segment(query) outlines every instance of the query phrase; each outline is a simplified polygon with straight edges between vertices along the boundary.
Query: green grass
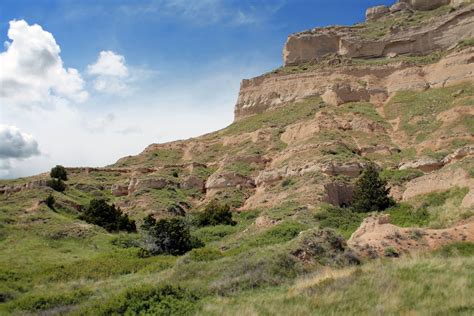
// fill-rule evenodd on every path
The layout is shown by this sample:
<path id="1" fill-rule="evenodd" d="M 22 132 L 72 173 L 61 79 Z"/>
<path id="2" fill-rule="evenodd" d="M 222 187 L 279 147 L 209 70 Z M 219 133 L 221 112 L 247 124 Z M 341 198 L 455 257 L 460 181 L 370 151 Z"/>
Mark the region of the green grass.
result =
<path id="1" fill-rule="evenodd" d="M 385 112 L 388 119 L 401 118 L 401 126 L 407 135 L 414 138 L 416 142 L 420 142 L 424 140 L 443 125 L 436 117 L 441 112 L 449 109 L 454 106 L 467 106 L 469 101 L 474 94 L 474 87 L 470 84 L 461 84 L 445 88 L 430 89 L 423 92 L 406 91 L 398 92 L 385 106 Z M 456 93 L 461 90 L 461 93 Z"/>
<path id="2" fill-rule="evenodd" d="M 362 222 L 366 215 L 367 214 L 353 212 L 353 211 L 347 208 L 339 208 L 331 206 L 324 206 L 322 210 L 315 215 L 315 217 L 319 222 L 320 228 L 333 228 L 342 235 L 345 239 L 349 239 L 353 232 L 355 232 Z"/>
<path id="3" fill-rule="evenodd" d="M 474 298 L 471 293 L 474 285 L 471 277 L 474 261 L 472 257 L 464 258 L 416 258 L 404 260 L 394 260 L 372 263 L 360 268 L 348 268 L 341 270 L 324 271 L 297 280 L 291 285 L 243 292 L 237 296 L 229 297 L 210 297 L 202 302 L 198 315 L 241 315 L 242 313 L 252 315 L 375 315 L 379 314 L 390 315 L 410 314 L 419 315 L 470 315 L 474 310 Z"/>
<path id="4" fill-rule="evenodd" d="M 446 15 L 450 10 L 450 6 L 442 6 L 442 7 L 429 11 L 416 11 L 412 14 L 397 14 L 393 16 L 364 23 L 357 28 L 357 35 L 366 40 L 378 40 L 389 34 L 391 28 L 397 28 L 406 29 L 425 25 L 443 15 Z"/>
<path id="5" fill-rule="evenodd" d="M 403 170 L 393 169 L 383 169 L 381 173 L 380 174 L 381 178 L 387 181 L 392 184 L 395 184 L 400 185 L 404 183 L 412 180 L 425 174 L 421 171 L 417 169 L 407 169 Z"/>
<path id="6" fill-rule="evenodd" d="M 266 127 L 283 127 L 300 120 L 311 118 L 323 104 L 320 98 L 309 98 L 293 104 L 289 104 L 278 108 L 268 110 L 262 113 L 247 117 L 231 124 L 231 125 L 220 132 L 224 136 L 251 132 Z"/>

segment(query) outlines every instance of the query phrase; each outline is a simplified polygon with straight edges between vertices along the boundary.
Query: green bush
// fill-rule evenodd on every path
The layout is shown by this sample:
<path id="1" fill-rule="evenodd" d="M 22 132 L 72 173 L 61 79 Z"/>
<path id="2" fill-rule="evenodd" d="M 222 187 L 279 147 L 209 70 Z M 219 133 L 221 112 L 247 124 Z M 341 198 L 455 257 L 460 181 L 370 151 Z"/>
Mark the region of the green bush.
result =
<path id="1" fill-rule="evenodd" d="M 220 250 L 213 248 L 196 248 L 198 249 L 194 249 L 189 252 L 189 256 L 188 258 L 193 261 L 199 262 L 203 262 L 210 261 L 222 258 L 223 256 L 222 252 Z"/>
<path id="2" fill-rule="evenodd" d="M 129 290 L 106 302 L 98 302 L 96 306 L 89 309 L 84 313 L 92 315 L 190 315 L 196 309 L 196 304 L 199 300 L 198 296 L 189 291 L 182 288 L 167 285 L 156 287 L 143 287 Z"/>
<path id="3" fill-rule="evenodd" d="M 197 226 L 204 226 L 227 225 L 236 225 L 236 222 L 232 218 L 232 213 L 230 209 L 229 205 L 225 204 L 224 205 L 220 204 L 215 201 L 210 202 L 205 208 L 203 212 L 197 215 Z"/>
<path id="4" fill-rule="evenodd" d="M 136 226 L 135 221 L 129 219 L 127 214 L 123 214 L 120 208 L 116 208 L 115 205 L 109 205 L 105 200 L 99 199 L 93 199 L 88 206 L 84 212 L 80 215 L 80 219 L 85 220 L 86 222 L 100 226 L 111 232 L 125 231 L 130 232 L 136 232 Z"/>
<path id="5" fill-rule="evenodd" d="M 352 205 L 356 212 L 364 212 L 381 211 L 386 209 L 395 204 L 393 200 L 389 195 L 390 190 L 387 186 L 387 182 L 381 178 L 375 164 L 369 164 L 360 177 L 357 182 L 354 194 L 353 204 Z"/>
<path id="6" fill-rule="evenodd" d="M 46 185 L 54 190 L 58 192 L 64 192 L 66 188 L 66 184 L 60 179 L 55 179 L 55 178 L 47 181 Z"/>
<path id="7" fill-rule="evenodd" d="M 319 222 L 321 228 L 332 228 L 338 231 L 344 238 L 348 239 L 352 234 L 360 225 L 364 219 L 365 215 L 361 213 L 357 213 L 348 208 L 340 208 L 332 206 L 328 206 L 328 207 L 319 213 L 316 214 L 315 217 Z"/>
<path id="8" fill-rule="evenodd" d="M 51 169 L 50 173 L 50 177 L 54 179 L 58 179 L 60 180 L 67 181 L 68 180 L 67 176 L 67 172 L 65 168 L 63 166 L 59 165 L 58 165 Z"/>
<path id="9" fill-rule="evenodd" d="M 150 255 L 164 254 L 177 255 L 181 255 L 194 248 L 204 247 L 204 244 L 200 240 L 192 236 L 191 236 L 189 227 L 185 221 L 181 218 L 162 219 L 157 221 L 151 216 L 147 216 L 141 228 L 143 247 Z"/>
<path id="10" fill-rule="evenodd" d="M 47 198 L 44 201 L 45 204 L 52 210 L 54 210 L 55 200 L 54 196 L 51 194 L 49 194 Z"/>

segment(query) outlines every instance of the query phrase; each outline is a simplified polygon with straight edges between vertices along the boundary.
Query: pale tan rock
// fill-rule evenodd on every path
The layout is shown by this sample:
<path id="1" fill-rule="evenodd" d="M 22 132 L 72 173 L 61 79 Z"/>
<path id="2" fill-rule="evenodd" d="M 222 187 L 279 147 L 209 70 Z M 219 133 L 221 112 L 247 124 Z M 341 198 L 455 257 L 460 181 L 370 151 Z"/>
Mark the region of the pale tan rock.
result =
<path id="1" fill-rule="evenodd" d="M 113 184 L 111 187 L 111 193 L 115 196 L 117 197 L 124 196 L 128 195 L 128 185 L 118 184 Z"/>
<path id="2" fill-rule="evenodd" d="M 358 177 L 364 169 L 365 165 L 361 163 L 357 162 L 342 163 L 338 162 L 332 162 L 324 164 L 321 168 L 321 171 L 325 174 L 332 176 L 343 175 L 350 177 Z"/>
<path id="3" fill-rule="evenodd" d="M 380 6 L 371 7 L 366 10 L 365 16 L 367 21 L 375 20 L 380 18 L 390 13 L 390 9 L 387 6 L 383 5 L 378 5 Z"/>
<path id="4" fill-rule="evenodd" d="M 470 207 L 474 205 L 474 201 L 471 199 L 472 195 L 472 191 L 474 191 L 474 179 L 470 177 L 469 173 L 467 171 L 460 168 L 455 169 L 449 168 L 444 168 L 437 171 L 414 179 L 407 183 L 405 192 L 403 194 L 403 200 L 407 200 L 419 195 L 427 194 L 433 192 L 440 192 L 449 190 L 455 187 L 467 187 L 470 191 L 462 202 L 462 207 Z"/>
<path id="5" fill-rule="evenodd" d="M 414 161 L 407 162 L 402 164 L 399 166 L 399 170 L 416 169 L 420 170 L 424 172 L 431 172 L 439 169 L 443 167 L 443 162 L 433 158 L 429 158 L 425 157 L 426 158 L 421 158 Z"/>
<path id="6" fill-rule="evenodd" d="M 207 180 L 205 185 L 206 189 L 215 189 L 232 188 L 238 186 L 248 188 L 255 188 L 255 183 L 253 179 L 244 176 L 236 173 L 220 173 L 216 172 L 210 176 Z"/>
<path id="7" fill-rule="evenodd" d="M 442 160 L 443 164 L 449 164 L 458 160 L 460 160 L 466 157 L 474 155 L 474 145 L 469 145 L 471 146 L 466 146 L 458 149 L 454 152 L 451 154 L 447 156 Z"/>
<path id="8" fill-rule="evenodd" d="M 444 229 L 404 228 L 390 224 L 390 218 L 386 215 L 381 218 L 380 216 L 371 216 L 365 219 L 359 228 L 353 234 L 348 241 L 348 245 L 359 255 L 369 257 L 399 256 L 418 251 L 425 251 L 438 249 L 444 245 L 458 241 L 474 242 L 474 217 L 458 223 L 450 228 Z M 394 249 L 397 253 L 392 253 Z"/>
<path id="9" fill-rule="evenodd" d="M 435 9 L 444 5 L 446 5 L 450 4 L 451 0 L 400 0 L 400 2 L 405 2 L 409 4 L 413 9 L 423 11 L 427 11 Z"/>
<path id="10" fill-rule="evenodd" d="M 439 49 L 447 49 L 462 40 L 472 38 L 474 31 L 473 7 L 469 6 L 455 11 L 441 17 L 429 24 L 418 28 L 409 29 L 395 34 L 389 34 L 378 40 L 362 40 L 355 35 L 356 29 L 349 27 L 332 27 L 316 29 L 291 35 L 287 39 L 283 52 L 284 65 L 295 65 L 315 61 L 319 61 L 328 54 L 335 54 L 349 57 L 366 58 L 386 56 L 390 53 L 403 54 L 426 54 Z M 412 0 L 411 5 L 416 8 L 424 10 L 436 7 L 443 3 L 449 4 L 449 0 Z"/>

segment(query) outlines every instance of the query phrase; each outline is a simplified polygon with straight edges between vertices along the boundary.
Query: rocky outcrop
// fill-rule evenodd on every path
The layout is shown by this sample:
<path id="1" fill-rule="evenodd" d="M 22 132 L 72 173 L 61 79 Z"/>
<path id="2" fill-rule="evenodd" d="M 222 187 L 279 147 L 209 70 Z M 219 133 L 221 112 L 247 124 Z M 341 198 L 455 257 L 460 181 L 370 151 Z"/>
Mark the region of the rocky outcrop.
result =
<path id="1" fill-rule="evenodd" d="M 443 162 L 433 158 L 423 158 L 413 161 L 404 163 L 399 166 L 399 170 L 416 169 L 420 170 L 424 172 L 431 172 L 439 169 L 443 167 Z"/>
<path id="2" fill-rule="evenodd" d="M 366 10 L 365 16 L 367 21 L 374 20 L 379 18 L 389 13 L 390 13 L 390 9 L 386 6 L 385 5 L 381 5 L 379 6 L 371 7 Z"/>
<path id="3" fill-rule="evenodd" d="M 333 183 L 329 183 L 324 186 L 326 196 L 324 197 L 323 201 L 331 204 L 338 207 L 345 207 L 351 205 L 353 198 L 354 189 L 353 185 L 342 183 L 335 182 Z"/>
<path id="4" fill-rule="evenodd" d="M 459 223 L 451 228 L 443 229 L 403 228 L 390 224 L 389 216 L 372 216 L 365 219 L 359 228 L 356 230 L 348 241 L 348 245 L 359 255 L 372 258 L 381 257 L 396 257 L 416 251 L 429 250 L 433 250 L 450 243 L 457 241 L 461 241 L 474 242 L 474 216 L 469 220 Z"/>
<path id="5" fill-rule="evenodd" d="M 237 187 L 246 188 L 254 188 L 255 184 L 254 180 L 245 176 L 235 173 L 230 172 L 228 173 L 215 173 L 208 178 L 204 187 L 208 190 L 213 189 L 221 189 Z"/>
<path id="6" fill-rule="evenodd" d="M 469 156 L 474 156 L 474 146 L 467 146 L 460 148 L 455 151 L 451 154 L 445 157 L 442 161 L 443 164 L 446 165 L 462 159 Z"/>
<path id="7" fill-rule="evenodd" d="M 440 192 L 449 190 L 456 187 L 465 187 L 469 188 L 469 193 L 464 198 L 461 204 L 462 207 L 470 207 L 474 205 L 474 201 L 471 198 L 474 192 L 474 179 L 470 177 L 469 173 L 465 170 L 459 168 L 455 169 L 449 168 L 444 168 L 440 170 L 414 179 L 407 183 L 405 192 L 403 194 L 403 200 L 407 200 L 419 195 L 427 194 L 433 192 Z"/>
<path id="8" fill-rule="evenodd" d="M 348 27 L 337 27 L 319 28 L 289 36 L 283 50 L 284 66 L 295 65 L 310 62 L 320 61 L 329 54 L 333 54 L 355 58 L 370 58 L 386 56 L 393 54 L 426 54 L 436 50 L 447 49 L 455 45 L 460 41 L 474 37 L 474 17 L 473 7 L 472 5 L 439 17 L 434 21 L 423 26 L 410 29 L 404 29 L 403 32 L 398 32 L 394 29 L 389 31 L 386 35 L 377 40 L 364 38 L 357 34 L 364 26 Z M 438 0 L 431 1 L 427 0 L 420 1 L 414 0 L 409 4 L 415 7 L 424 9 L 439 5 Z M 377 17 L 385 9 L 377 9 Z"/>
<path id="9" fill-rule="evenodd" d="M 347 83 L 341 83 L 337 82 L 327 87 L 326 90 L 322 96 L 323 101 L 328 104 L 337 106 L 346 103 L 351 102 L 370 101 L 370 93 L 364 88 L 358 86 L 354 87 Z"/>
<path id="10" fill-rule="evenodd" d="M 404 2 L 410 5 L 413 9 L 422 11 L 426 11 L 435 9 L 441 7 L 441 6 L 450 4 L 451 0 L 400 0 L 400 2 Z"/>
<path id="11" fill-rule="evenodd" d="M 169 181 L 163 178 L 148 178 L 142 179 L 136 178 L 132 178 L 129 183 L 128 188 L 128 194 L 130 194 L 138 190 L 143 189 L 162 189 L 166 187 L 169 183 Z"/>
<path id="12" fill-rule="evenodd" d="M 192 175 L 190 175 L 183 179 L 180 184 L 180 187 L 187 190 L 196 190 L 200 192 L 204 192 L 205 190 L 205 182 L 202 178 Z"/>
<path id="13" fill-rule="evenodd" d="M 128 195 L 128 185 L 120 184 L 115 184 L 111 186 L 111 193 L 115 196 L 117 197 L 124 196 Z"/>
<path id="14" fill-rule="evenodd" d="M 6 185 L 0 186 L 0 194 L 9 194 L 19 192 L 26 190 L 38 189 L 47 186 L 47 180 L 35 180 L 23 184 L 11 185 Z"/>
<path id="15" fill-rule="evenodd" d="M 361 101 L 369 100 L 374 103 L 382 103 L 390 96 L 399 91 L 409 90 L 422 91 L 432 87 L 436 88 L 460 83 L 465 81 L 474 80 L 474 48 L 468 48 L 461 51 L 454 51 L 435 63 L 425 66 L 413 66 L 403 63 L 394 63 L 378 66 L 344 66 L 337 68 L 326 68 L 294 74 L 272 73 L 248 80 L 243 80 L 235 109 L 235 119 L 238 120 L 244 117 L 262 112 L 310 97 L 323 96 L 328 103 L 338 105 L 342 102 Z"/>
<path id="16" fill-rule="evenodd" d="M 365 168 L 365 164 L 356 162 L 349 163 L 332 162 L 322 165 L 321 171 L 326 174 L 332 176 L 343 175 L 354 178 L 359 176 L 360 174 Z"/>

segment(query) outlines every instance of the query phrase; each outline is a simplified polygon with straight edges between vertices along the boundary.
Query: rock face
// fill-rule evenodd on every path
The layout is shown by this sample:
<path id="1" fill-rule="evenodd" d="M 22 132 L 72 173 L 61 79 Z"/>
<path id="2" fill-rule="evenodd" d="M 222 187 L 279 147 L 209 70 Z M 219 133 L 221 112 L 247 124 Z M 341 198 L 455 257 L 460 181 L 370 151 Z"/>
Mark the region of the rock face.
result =
<path id="1" fill-rule="evenodd" d="M 402 63 L 395 63 L 378 66 L 344 66 L 337 68 L 324 68 L 313 71 L 292 74 L 280 73 L 273 73 L 242 81 L 239 95 L 235 109 L 235 120 L 239 119 L 306 98 L 314 96 L 323 96 L 329 104 L 341 104 L 341 102 L 362 101 L 370 101 L 376 103 L 384 102 L 387 98 L 398 91 L 409 90 L 422 91 L 432 87 L 442 87 L 474 79 L 474 65 L 473 60 L 474 48 L 468 48 L 459 52 L 453 52 L 435 63 L 427 66 L 412 66 Z"/>
<path id="2" fill-rule="evenodd" d="M 400 0 L 400 2 L 404 2 L 409 4 L 413 9 L 422 11 L 426 11 L 435 9 L 444 5 L 446 5 L 450 4 L 451 0 Z"/>
<path id="3" fill-rule="evenodd" d="M 383 5 L 379 5 L 381 6 L 377 6 L 369 8 L 366 11 L 366 15 L 365 13 L 366 19 L 367 21 L 374 20 L 379 18 L 389 13 L 390 13 L 390 9 L 387 6 Z"/>
<path id="4" fill-rule="evenodd" d="M 414 169 L 418 169 L 424 172 L 429 172 L 440 169 L 442 166 L 443 168 L 443 162 L 433 158 L 423 158 L 414 161 L 405 163 L 400 166 L 398 170 Z"/>
<path id="5" fill-rule="evenodd" d="M 359 27 L 335 27 L 321 28 L 294 34 L 289 36 L 283 50 L 284 66 L 295 65 L 322 60 L 327 54 L 333 54 L 355 58 L 370 58 L 386 56 L 393 54 L 427 54 L 435 50 L 446 49 L 456 44 L 462 40 L 474 37 L 474 29 L 473 6 L 471 5 L 443 16 L 437 17 L 436 22 L 419 27 L 398 32 L 391 30 L 384 36 L 379 39 L 367 39 L 358 35 Z M 419 1 L 413 0 L 411 5 L 420 8 L 430 8 L 439 6 L 439 1 Z M 368 12 L 370 17 L 374 18 L 387 13 L 387 9 L 378 8 Z M 441 0 L 444 4 L 447 1 Z"/>
<path id="6" fill-rule="evenodd" d="M 323 201 L 338 207 L 345 207 L 350 205 L 353 199 L 354 187 L 350 185 L 343 183 L 339 183 L 335 182 L 333 183 L 329 183 L 324 186 L 326 195 Z"/>
<path id="7" fill-rule="evenodd" d="M 6 185 L 0 186 L 0 194 L 7 194 L 14 193 L 26 190 L 38 189 L 39 188 L 46 187 L 47 185 L 47 180 L 35 180 L 24 184 L 12 185 Z"/>
<path id="8" fill-rule="evenodd" d="M 206 189 L 220 189 L 238 187 L 247 188 L 251 188 L 255 187 L 255 182 L 251 179 L 242 175 L 235 173 L 215 173 L 209 177 L 205 185 Z"/>

